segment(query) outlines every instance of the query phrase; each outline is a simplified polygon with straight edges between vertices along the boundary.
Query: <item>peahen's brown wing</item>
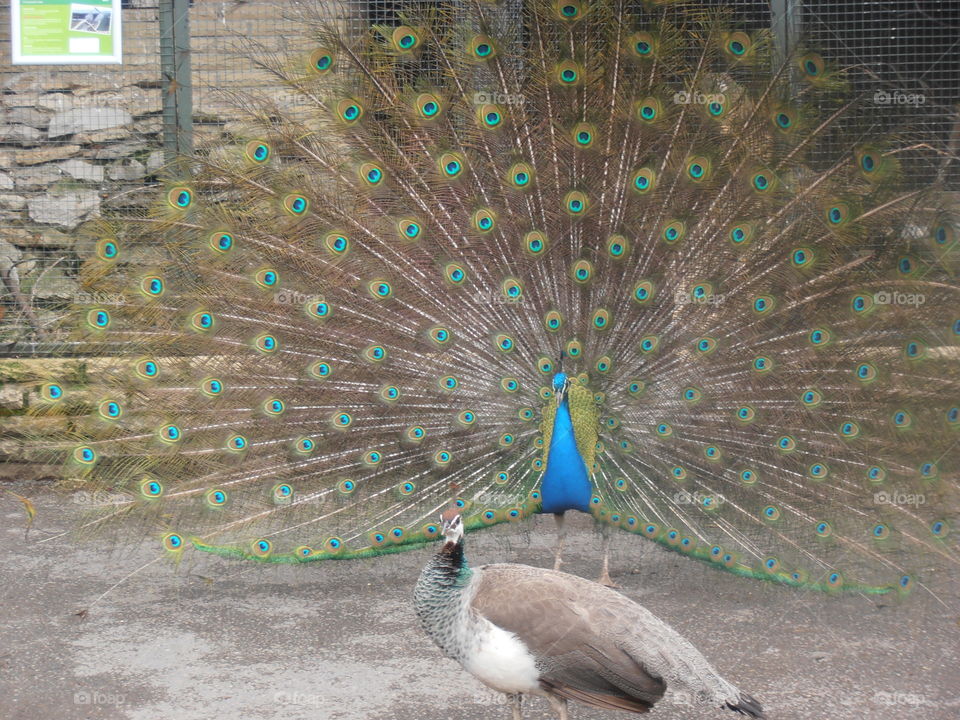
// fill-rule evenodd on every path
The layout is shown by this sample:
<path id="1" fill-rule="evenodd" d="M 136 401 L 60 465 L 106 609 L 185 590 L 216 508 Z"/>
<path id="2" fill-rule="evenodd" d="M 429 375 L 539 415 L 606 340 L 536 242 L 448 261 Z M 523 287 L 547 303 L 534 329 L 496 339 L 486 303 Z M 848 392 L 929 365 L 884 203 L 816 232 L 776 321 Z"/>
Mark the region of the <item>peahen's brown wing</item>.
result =
<path id="1" fill-rule="evenodd" d="M 498 564 L 481 566 L 472 608 L 495 625 L 516 635 L 531 652 L 541 670 L 541 683 L 558 694 L 597 707 L 643 712 L 663 696 L 666 689 L 665 665 L 681 660 L 681 654 L 692 649 L 678 634 L 646 610 L 613 590 L 565 573 L 521 565 Z M 648 643 L 649 657 L 662 657 L 662 667 L 645 665 L 640 655 L 629 652 L 638 643 Z"/>

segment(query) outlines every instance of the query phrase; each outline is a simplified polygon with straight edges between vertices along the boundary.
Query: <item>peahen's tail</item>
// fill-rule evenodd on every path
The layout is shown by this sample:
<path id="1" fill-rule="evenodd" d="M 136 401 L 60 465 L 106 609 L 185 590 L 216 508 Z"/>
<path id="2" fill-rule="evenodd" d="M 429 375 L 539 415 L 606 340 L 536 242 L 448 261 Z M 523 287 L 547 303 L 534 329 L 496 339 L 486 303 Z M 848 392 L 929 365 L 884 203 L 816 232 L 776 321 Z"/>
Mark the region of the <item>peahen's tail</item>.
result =
<path id="1" fill-rule="evenodd" d="M 735 704 L 731 703 L 727 703 L 727 708 L 734 711 L 739 714 L 753 718 L 765 718 L 766 716 L 760 703 L 751 696 L 745 693 L 741 693 L 738 700 Z"/>
<path id="2" fill-rule="evenodd" d="M 380 554 L 417 546 L 436 536 L 435 515 L 455 483 L 472 527 L 522 520 L 536 512 L 555 402 L 551 381 L 562 355 L 578 448 L 589 470 L 596 518 L 737 574 L 818 588 L 908 589 L 929 569 L 958 564 L 955 542 L 960 330 L 957 222 L 934 191 L 905 186 L 901 166 L 932 151 L 901 135 L 887 137 L 857 123 L 866 83 L 806 50 L 784 57 L 767 34 L 738 31 L 729 12 L 684 2 L 532 1 L 520 16 L 494 3 L 476 1 L 408 11 L 401 24 L 351 38 L 305 17 L 314 48 L 300 57 L 266 60 L 290 104 L 259 95 L 239 98 L 234 145 L 205 148 L 173 169 L 146 216 L 114 216 L 90 231 L 83 285 L 118 301 L 77 308 L 70 352 L 90 358 L 86 386 L 52 377 L 41 389 L 45 412 L 69 415 L 71 433 L 49 451 L 64 459 L 66 475 L 119 495 L 89 526 L 134 520 L 176 554 L 188 545 L 232 556 L 287 561 Z"/>

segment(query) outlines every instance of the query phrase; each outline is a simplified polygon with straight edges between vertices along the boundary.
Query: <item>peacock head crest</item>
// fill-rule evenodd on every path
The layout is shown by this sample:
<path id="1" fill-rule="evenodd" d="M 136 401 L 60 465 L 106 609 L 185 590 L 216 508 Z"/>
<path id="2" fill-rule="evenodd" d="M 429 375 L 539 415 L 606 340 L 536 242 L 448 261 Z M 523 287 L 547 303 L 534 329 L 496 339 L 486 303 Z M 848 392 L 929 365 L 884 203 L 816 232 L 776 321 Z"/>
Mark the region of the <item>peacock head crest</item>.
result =
<path id="1" fill-rule="evenodd" d="M 566 394 L 570 381 L 570 380 L 567 374 L 563 372 L 557 372 L 553 377 L 552 383 L 555 393 L 556 404 L 558 405 L 562 403 Z"/>

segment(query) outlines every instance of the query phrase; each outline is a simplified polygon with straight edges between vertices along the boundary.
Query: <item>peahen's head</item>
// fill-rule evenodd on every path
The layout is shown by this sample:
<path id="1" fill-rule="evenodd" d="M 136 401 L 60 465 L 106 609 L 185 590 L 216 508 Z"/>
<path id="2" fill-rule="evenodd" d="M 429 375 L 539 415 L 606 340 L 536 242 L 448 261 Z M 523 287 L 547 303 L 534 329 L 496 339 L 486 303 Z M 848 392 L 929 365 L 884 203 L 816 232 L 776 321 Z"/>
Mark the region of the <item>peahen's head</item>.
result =
<path id="1" fill-rule="evenodd" d="M 443 512 L 440 517 L 441 532 L 445 539 L 444 549 L 455 547 L 461 542 L 464 534 L 464 529 L 462 519 L 459 508 L 451 507 Z"/>

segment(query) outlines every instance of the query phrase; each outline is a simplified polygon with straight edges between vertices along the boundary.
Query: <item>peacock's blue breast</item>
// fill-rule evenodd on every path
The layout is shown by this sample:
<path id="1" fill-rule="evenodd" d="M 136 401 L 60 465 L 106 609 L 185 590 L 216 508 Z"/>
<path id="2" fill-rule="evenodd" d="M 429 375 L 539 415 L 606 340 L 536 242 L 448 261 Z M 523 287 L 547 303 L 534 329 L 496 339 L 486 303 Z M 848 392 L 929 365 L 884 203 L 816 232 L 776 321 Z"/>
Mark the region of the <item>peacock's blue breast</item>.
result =
<path id="1" fill-rule="evenodd" d="M 567 398 L 558 407 L 551 437 L 547 465 L 541 480 L 542 513 L 561 513 L 571 509 L 589 513 L 592 487 L 584 462 L 577 447 Z"/>

